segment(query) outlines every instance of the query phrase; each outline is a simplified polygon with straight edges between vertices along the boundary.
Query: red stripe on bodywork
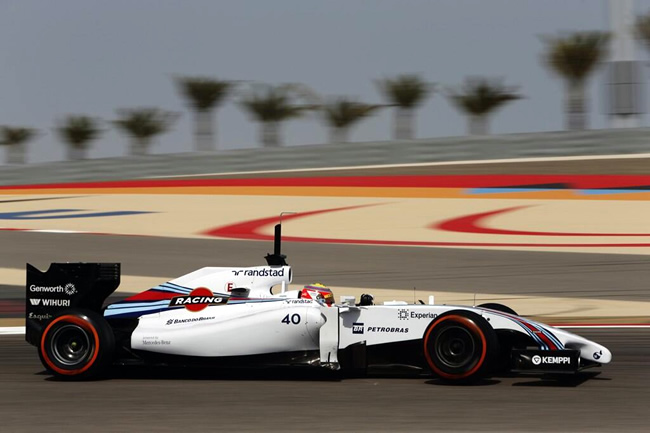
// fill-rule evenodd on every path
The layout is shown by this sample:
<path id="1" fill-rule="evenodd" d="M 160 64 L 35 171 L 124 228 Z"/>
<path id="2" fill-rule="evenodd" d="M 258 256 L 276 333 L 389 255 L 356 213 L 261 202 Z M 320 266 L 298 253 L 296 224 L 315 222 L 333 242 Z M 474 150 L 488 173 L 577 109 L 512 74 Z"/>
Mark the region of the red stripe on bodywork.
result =
<path id="1" fill-rule="evenodd" d="M 177 293 L 163 292 L 155 290 L 148 290 L 124 299 L 123 301 L 148 301 L 163 300 L 170 299 L 177 296 L 182 296 L 182 294 Z"/>
<path id="2" fill-rule="evenodd" d="M 536 335 L 548 346 L 550 350 L 559 350 L 558 346 L 544 334 L 541 328 L 536 326 L 517 316 L 510 314 L 504 312 L 498 311 L 499 314 L 507 317 L 521 324 L 531 331 Z"/>

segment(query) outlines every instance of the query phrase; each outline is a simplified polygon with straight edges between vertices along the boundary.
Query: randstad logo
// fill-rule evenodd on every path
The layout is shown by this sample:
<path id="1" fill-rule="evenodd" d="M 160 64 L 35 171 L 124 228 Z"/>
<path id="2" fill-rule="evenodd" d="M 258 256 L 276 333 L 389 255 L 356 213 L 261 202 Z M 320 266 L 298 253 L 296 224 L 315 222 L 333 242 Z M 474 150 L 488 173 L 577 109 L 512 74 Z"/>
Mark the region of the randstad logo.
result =
<path id="1" fill-rule="evenodd" d="M 284 277 L 284 268 L 276 269 L 263 268 L 261 269 L 254 269 L 232 270 L 232 271 L 235 276 L 262 277 Z"/>

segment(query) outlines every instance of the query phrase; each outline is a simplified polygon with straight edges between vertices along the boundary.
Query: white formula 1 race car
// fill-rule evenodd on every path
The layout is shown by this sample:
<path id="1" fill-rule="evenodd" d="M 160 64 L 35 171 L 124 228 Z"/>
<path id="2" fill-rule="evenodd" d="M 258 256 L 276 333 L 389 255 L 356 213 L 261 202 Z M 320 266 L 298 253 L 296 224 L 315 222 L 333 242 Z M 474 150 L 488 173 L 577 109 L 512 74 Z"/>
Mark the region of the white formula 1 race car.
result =
<path id="1" fill-rule="evenodd" d="M 307 366 L 334 370 L 355 375 L 410 372 L 416 375 L 431 375 L 450 382 L 469 382 L 502 372 L 571 373 L 612 361 L 608 348 L 574 334 L 523 318 L 504 305 L 486 304 L 475 307 L 448 305 L 412 304 L 394 301 L 375 306 L 371 296 L 363 295 L 358 303 L 351 297 L 342 297 L 341 304 L 335 304 L 332 291 L 320 285 L 307 286 L 302 290 L 286 290 L 292 279 L 292 272 L 280 250 L 281 226 L 277 225 L 273 254 L 266 255 L 267 266 L 240 268 L 206 267 L 103 308 L 104 301 L 120 284 L 120 265 L 116 263 L 53 263 L 45 273 L 27 264 L 26 305 L 26 340 L 37 348 L 42 363 L 51 374 L 63 378 L 90 379 L 105 372 L 113 365 L 212 366 L 230 368 L 254 368 L 284 366 Z"/>

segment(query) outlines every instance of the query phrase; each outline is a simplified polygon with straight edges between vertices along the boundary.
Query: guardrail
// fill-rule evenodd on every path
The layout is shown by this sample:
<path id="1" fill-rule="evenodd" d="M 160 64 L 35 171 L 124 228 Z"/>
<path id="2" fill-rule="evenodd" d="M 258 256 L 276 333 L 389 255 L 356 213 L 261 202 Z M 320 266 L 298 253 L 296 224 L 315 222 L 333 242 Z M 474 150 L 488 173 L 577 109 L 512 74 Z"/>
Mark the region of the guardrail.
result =
<path id="1" fill-rule="evenodd" d="M 636 129 L 602 130 L 499 135 L 482 137 L 459 137 L 397 141 L 352 143 L 329 145 L 310 145 L 268 149 L 246 149 L 209 153 L 167 154 L 45 163 L 22 166 L 0 166 L 0 185 L 129 179 L 176 175 L 304 168 L 316 168 L 449 161 L 460 161 L 538 157 L 650 153 L 650 128 Z"/>

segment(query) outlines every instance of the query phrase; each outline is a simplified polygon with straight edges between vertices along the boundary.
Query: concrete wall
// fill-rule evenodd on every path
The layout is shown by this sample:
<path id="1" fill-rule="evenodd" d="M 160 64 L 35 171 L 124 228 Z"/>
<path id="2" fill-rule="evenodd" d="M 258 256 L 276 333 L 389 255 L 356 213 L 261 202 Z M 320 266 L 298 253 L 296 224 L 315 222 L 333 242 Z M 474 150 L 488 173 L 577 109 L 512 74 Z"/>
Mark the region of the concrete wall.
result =
<path id="1" fill-rule="evenodd" d="M 413 140 L 399 142 L 395 141 L 285 147 L 277 149 L 246 149 L 207 154 L 203 153 L 172 154 L 46 163 L 21 166 L 0 166 L 0 185 L 95 180 L 131 179 L 156 176 L 300 168 L 339 167 L 363 165 L 451 161 L 535 157 L 650 153 L 650 128 L 635 129 L 498 135 L 486 137 L 459 137 Z"/>

